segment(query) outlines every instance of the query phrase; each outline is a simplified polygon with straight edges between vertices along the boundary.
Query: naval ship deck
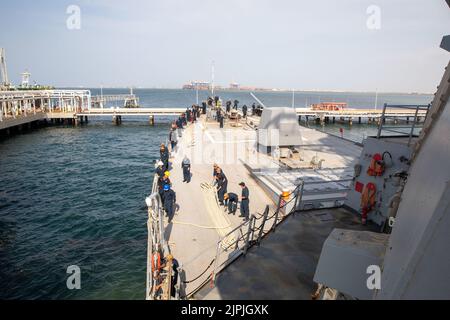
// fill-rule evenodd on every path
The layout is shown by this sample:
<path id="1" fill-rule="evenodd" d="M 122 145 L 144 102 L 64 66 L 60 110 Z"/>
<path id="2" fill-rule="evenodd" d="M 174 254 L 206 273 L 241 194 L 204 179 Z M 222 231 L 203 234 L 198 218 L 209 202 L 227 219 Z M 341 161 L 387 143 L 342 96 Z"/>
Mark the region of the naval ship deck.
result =
<path id="1" fill-rule="evenodd" d="M 176 192 L 177 210 L 172 222 L 166 225 L 164 236 L 169 245 L 172 254 L 182 266 L 181 280 L 187 282 L 181 296 L 185 297 L 202 287 L 213 277 L 212 271 L 216 270 L 232 257 L 233 253 L 229 251 L 217 258 L 218 243 L 223 237 L 223 229 L 230 230 L 241 225 L 244 221 L 239 215 L 239 208 L 234 216 L 223 212 L 223 216 L 229 221 L 229 226 L 218 225 L 211 213 L 211 206 L 202 189 L 202 183 L 212 183 L 212 166 L 215 162 L 221 167 L 228 179 L 228 192 L 234 192 L 240 196 L 241 190 L 239 182 L 244 181 L 250 190 L 250 214 L 261 215 L 268 204 L 271 213 L 278 207 L 271 197 L 258 183 L 249 170 L 265 168 L 276 169 L 281 167 L 272 157 L 255 151 L 256 131 L 242 121 L 238 127 L 231 121 L 226 123 L 224 128 L 220 128 L 217 122 L 202 115 L 197 122 L 186 127 L 170 160 L 172 189 Z M 262 255 L 259 259 L 241 258 L 218 279 L 218 287 L 206 295 L 203 291 L 193 298 L 221 299 L 239 298 L 226 289 L 225 279 L 230 279 L 230 284 L 240 282 L 242 290 L 242 298 L 251 298 L 247 291 L 258 283 L 256 276 L 264 278 L 264 260 L 268 268 L 284 260 L 263 258 L 272 240 L 283 236 L 287 237 L 298 219 L 304 220 L 300 216 L 291 219 L 293 223 L 286 223 L 288 230 L 273 234 L 267 243 L 263 242 L 260 248 L 249 251 L 250 255 Z M 362 150 L 359 146 L 315 130 L 302 128 L 302 145 L 299 157 L 303 159 L 306 168 L 311 158 L 316 155 L 323 160 L 323 168 L 334 168 L 351 167 L 357 160 Z M 304 248 L 319 253 L 323 241 L 314 241 L 319 235 L 325 239 L 332 229 L 316 226 L 318 233 L 315 237 L 301 235 L 298 240 L 286 241 L 287 246 L 296 249 Z M 185 155 L 190 159 L 192 178 L 190 183 L 184 183 L 181 163 Z M 263 229 L 268 232 L 273 224 L 269 219 Z M 290 293 L 283 296 L 283 289 L 280 287 L 279 298 L 290 297 Z M 258 264 L 262 269 L 256 273 L 253 264 Z M 246 121 L 257 123 L 257 118 L 251 118 Z M 238 267 L 244 263 L 250 267 Z M 237 268 L 242 272 L 229 271 Z M 255 271 L 252 277 L 245 276 Z M 277 273 L 285 273 L 281 268 Z M 310 261 L 308 268 L 313 268 Z M 276 281 L 276 276 L 269 281 Z M 305 238 L 310 240 L 301 243 Z M 262 218 L 255 223 L 261 223 Z M 234 278 L 229 277 L 235 273 Z"/>
<path id="2" fill-rule="evenodd" d="M 241 257 L 220 273 L 216 279 L 214 288 L 205 287 L 196 294 L 195 299 L 215 300 L 219 299 L 226 300 L 281 300 L 285 299 L 296 300 L 310 300 L 317 287 L 313 279 L 322 248 L 323 243 L 334 228 L 340 228 L 356 230 L 370 230 L 370 227 L 362 225 L 356 215 L 342 208 L 335 208 L 293 213 L 287 217 L 277 229 L 266 237 L 259 247 L 252 247 L 245 256 Z"/>

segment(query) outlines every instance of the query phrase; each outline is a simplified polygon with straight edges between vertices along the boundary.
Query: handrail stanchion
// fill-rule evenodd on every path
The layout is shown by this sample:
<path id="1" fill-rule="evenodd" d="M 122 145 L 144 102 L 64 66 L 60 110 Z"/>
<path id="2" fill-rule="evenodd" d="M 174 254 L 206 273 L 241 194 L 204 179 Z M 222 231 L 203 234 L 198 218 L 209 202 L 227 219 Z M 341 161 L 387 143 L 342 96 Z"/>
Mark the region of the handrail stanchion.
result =
<path id="1" fill-rule="evenodd" d="M 250 241 L 253 242 L 254 240 L 254 235 L 256 228 L 256 218 L 257 217 L 253 216 L 253 220 L 252 229 L 251 237 Z"/>
<path id="2" fill-rule="evenodd" d="M 295 214 L 296 210 L 297 212 L 298 207 L 301 202 L 302 194 L 303 194 L 304 182 L 305 181 L 301 180 L 299 185 L 296 187 L 294 191 L 295 195 L 294 209 L 293 213 Z"/>
<path id="3" fill-rule="evenodd" d="M 253 214 L 250 218 L 250 220 L 248 222 L 248 231 L 247 229 L 245 244 L 243 252 L 244 252 L 244 256 L 246 254 L 249 246 L 249 241 L 250 235 L 252 231 L 252 226 L 253 220 L 255 217 Z"/>
<path id="4" fill-rule="evenodd" d="M 217 245 L 215 261 L 214 263 L 214 267 L 212 271 L 212 277 L 211 279 L 213 285 L 215 282 L 217 266 L 218 266 L 218 262 L 220 253 L 220 248 L 222 240 L 219 240 Z"/>
<path id="5" fill-rule="evenodd" d="M 264 231 L 264 227 L 268 216 L 269 211 L 269 207 L 267 204 L 263 215 L 263 220 L 260 226 L 260 228 L 257 241 L 259 247 L 261 239 Z"/>
<path id="6" fill-rule="evenodd" d="M 277 207 L 277 210 L 276 210 L 274 222 L 271 228 L 271 231 L 274 231 L 276 227 L 278 218 L 278 213 L 279 215 L 281 205 L 282 197 L 281 195 L 280 195 Z"/>
<path id="7" fill-rule="evenodd" d="M 417 122 L 417 118 L 419 109 L 419 106 L 417 106 L 415 111 L 413 124 L 412 124 L 409 136 L 408 142 L 408 146 L 410 146 L 410 145 L 412 138 L 415 127 Z"/>
<path id="8" fill-rule="evenodd" d="M 381 135 L 382 128 L 385 118 L 385 114 L 387 106 L 386 102 L 383 107 L 382 115 L 381 115 L 380 119 L 380 123 L 378 127 L 377 139 L 379 139 Z"/>
<path id="9" fill-rule="evenodd" d="M 239 243 L 240 237 L 238 236 L 236 240 L 235 246 L 234 250 L 237 250 L 239 247 Z"/>

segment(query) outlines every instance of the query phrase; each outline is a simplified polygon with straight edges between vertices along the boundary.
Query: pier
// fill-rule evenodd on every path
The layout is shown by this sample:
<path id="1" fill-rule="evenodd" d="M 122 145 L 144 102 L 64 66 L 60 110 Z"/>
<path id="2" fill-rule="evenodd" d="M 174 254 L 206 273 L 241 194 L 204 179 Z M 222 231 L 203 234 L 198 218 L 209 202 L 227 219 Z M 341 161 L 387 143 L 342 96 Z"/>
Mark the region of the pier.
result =
<path id="1" fill-rule="evenodd" d="M 103 108 L 105 107 L 107 103 L 115 102 L 119 102 L 123 101 L 123 105 L 124 107 L 133 108 L 137 108 L 139 105 L 139 100 L 132 92 L 129 94 L 105 95 L 93 96 L 91 99 L 91 104 L 92 108 Z"/>
<path id="2" fill-rule="evenodd" d="M 17 91 L 0 91 L 0 130 L 6 129 L 8 134 L 10 128 L 18 127 L 20 131 L 23 125 L 30 127 L 36 122 L 46 121 L 50 121 L 70 123 L 77 123 L 76 113 L 89 109 L 91 105 L 91 98 L 90 91 L 86 90 L 19 90 Z"/>
<path id="3" fill-rule="evenodd" d="M 94 108 L 75 114 L 78 116 L 132 116 L 178 116 L 182 113 L 186 111 L 186 108 L 115 108 Z"/>
<path id="4" fill-rule="evenodd" d="M 298 116 L 325 117 L 342 117 L 346 118 L 351 117 L 358 118 L 356 117 L 369 118 L 379 118 L 382 114 L 384 109 L 363 109 L 365 108 L 357 109 L 352 108 L 336 111 L 314 110 L 310 108 L 296 108 L 296 112 Z M 390 109 L 385 112 L 391 116 L 404 117 L 414 117 L 417 105 L 410 105 L 411 109 L 407 109 L 403 106 L 389 105 Z M 419 115 L 425 115 L 426 111 L 419 111 Z"/>
<path id="5" fill-rule="evenodd" d="M 148 117 L 149 125 L 155 125 L 155 116 L 177 116 L 186 111 L 183 107 L 154 108 L 144 107 L 137 107 L 138 99 L 133 93 L 122 95 L 103 95 L 91 97 L 90 90 L 18 90 L 14 91 L 0 91 L 0 130 L 7 129 L 39 121 L 52 121 L 76 125 L 88 121 L 89 117 L 101 117 L 108 116 L 112 118 L 113 123 L 118 125 L 122 123 L 122 117 Z M 372 123 L 378 125 L 387 118 L 391 119 L 394 123 L 414 121 L 420 122 L 424 120 L 429 106 L 401 106 L 389 105 L 389 108 L 375 109 L 347 109 L 331 111 L 325 110 L 314 110 L 310 108 L 295 108 L 300 123 L 302 121 L 308 122 L 312 120 L 322 124 L 339 121 L 352 125 L 354 121 Z M 123 107 L 107 107 L 106 103 L 124 101 Z M 385 109 L 385 117 L 383 117 L 383 109 Z"/>
<path id="6" fill-rule="evenodd" d="M 296 108 L 296 112 L 299 118 L 299 123 L 303 119 L 307 122 L 314 119 L 317 123 L 323 124 L 338 121 L 347 123 L 352 126 L 354 120 L 358 120 L 356 121 L 361 124 L 364 118 L 366 123 L 373 123 L 378 125 L 387 118 L 393 119 L 394 123 L 402 121 L 409 123 L 410 119 L 415 119 L 419 122 L 424 120 L 429 107 L 428 105 L 401 105 L 389 105 L 385 104 L 383 108 L 379 109 L 371 109 L 365 108 L 357 109 L 351 108 L 340 110 L 331 111 L 327 110 L 314 110 L 311 108 Z M 385 117 L 383 119 L 383 109 Z"/>
<path id="7" fill-rule="evenodd" d="M 139 100 L 134 94 L 124 95 L 104 95 L 91 97 L 90 90 L 15 90 L 13 91 L 0 91 L 0 130 L 16 127 L 20 130 L 23 125 L 31 126 L 32 123 L 41 121 L 63 123 L 76 125 L 80 123 L 87 122 L 89 117 L 107 116 L 111 116 L 115 124 L 120 124 L 122 121 L 122 116 L 148 116 L 150 125 L 155 124 L 155 116 L 176 116 L 185 111 L 185 108 L 136 108 Z M 124 107 L 106 107 L 106 103 L 124 100 Z M 97 108 L 94 106 L 101 106 Z"/>

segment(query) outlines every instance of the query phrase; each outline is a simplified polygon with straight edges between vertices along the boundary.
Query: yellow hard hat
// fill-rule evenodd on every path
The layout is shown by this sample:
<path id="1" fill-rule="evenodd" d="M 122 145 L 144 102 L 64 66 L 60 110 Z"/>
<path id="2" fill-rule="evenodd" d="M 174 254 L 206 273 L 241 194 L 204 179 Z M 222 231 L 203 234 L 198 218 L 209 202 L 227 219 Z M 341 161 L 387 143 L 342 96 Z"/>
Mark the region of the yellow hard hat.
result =
<path id="1" fill-rule="evenodd" d="M 170 172 L 169 171 L 165 171 L 164 174 L 166 176 L 170 176 Z"/>

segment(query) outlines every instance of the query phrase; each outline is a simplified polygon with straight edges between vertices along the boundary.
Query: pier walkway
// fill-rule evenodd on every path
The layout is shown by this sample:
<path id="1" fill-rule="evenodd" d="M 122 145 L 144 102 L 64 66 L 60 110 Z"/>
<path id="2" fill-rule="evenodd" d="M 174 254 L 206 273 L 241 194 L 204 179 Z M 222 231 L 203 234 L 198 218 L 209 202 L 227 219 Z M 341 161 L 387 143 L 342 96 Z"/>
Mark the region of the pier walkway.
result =
<path id="1" fill-rule="evenodd" d="M 137 107 L 138 99 L 134 94 L 124 95 L 91 96 L 90 90 L 17 90 L 15 91 L 0 91 L 0 130 L 33 122 L 38 120 L 57 119 L 63 119 L 75 124 L 91 117 L 111 116 L 116 124 L 120 124 L 123 116 L 130 117 L 139 117 L 148 116 L 150 124 L 154 124 L 156 116 L 177 116 L 187 109 L 178 107 L 164 108 Z M 356 118 L 360 123 L 363 118 L 369 121 L 379 121 L 383 114 L 383 109 L 378 110 L 372 109 L 348 109 L 334 111 L 316 110 L 309 108 L 295 108 L 300 121 L 303 117 L 307 122 L 310 118 L 324 122 L 339 120 L 346 120 L 350 123 Z M 385 112 L 386 117 L 392 118 L 396 121 L 402 118 L 408 122 L 410 118 L 417 119 L 424 119 L 427 112 L 425 108 L 420 109 L 416 106 L 399 106 L 391 105 Z M 123 100 L 126 107 L 106 107 L 106 102 L 119 101 Z"/>
<path id="2" fill-rule="evenodd" d="M 128 117 L 143 116 L 149 117 L 150 124 L 154 124 L 154 116 L 177 116 L 186 111 L 186 108 L 116 108 L 112 107 L 108 108 L 87 108 L 83 109 L 74 107 L 71 105 L 67 105 L 60 107 L 57 105 L 53 105 L 49 108 L 43 103 L 37 106 L 30 103 L 27 108 L 7 109 L 7 104 L 0 101 L 0 105 L 4 106 L 0 115 L 0 130 L 38 120 L 42 120 L 56 118 L 74 120 L 74 122 L 82 117 L 103 117 L 101 116 L 120 117 L 124 116 Z M 306 108 L 296 108 L 298 117 L 310 117 L 314 119 L 338 118 L 349 119 L 357 118 L 378 119 L 382 117 L 382 110 L 370 110 L 324 111 L 317 111 Z M 403 110 L 391 109 L 386 111 L 386 115 L 390 117 L 395 117 L 404 119 L 415 118 L 415 110 Z M 425 117 L 426 111 L 419 110 L 417 117 Z"/>
<path id="3" fill-rule="evenodd" d="M 380 118 L 383 112 L 383 108 L 379 109 L 356 108 L 347 108 L 343 110 L 336 111 L 318 110 L 314 110 L 310 108 L 296 108 L 296 112 L 298 116 L 310 116 L 316 118 L 328 117 L 345 118 Z M 405 106 L 401 106 L 389 105 L 390 109 L 386 111 L 386 115 L 400 117 L 398 118 L 414 117 L 416 111 L 417 105 Z M 418 116 L 425 116 L 427 112 L 426 110 L 418 110 Z"/>
<path id="4" fill-rule="evenodd" d="M 115 115 L 122 116 L 178 116 L 182 113 L 186 111 L 186 108 L 116 108 L 110 107 L 112 108 L 91 108 L 82 112 L 77 112 L 75 116 L 117 116 Z"/>

